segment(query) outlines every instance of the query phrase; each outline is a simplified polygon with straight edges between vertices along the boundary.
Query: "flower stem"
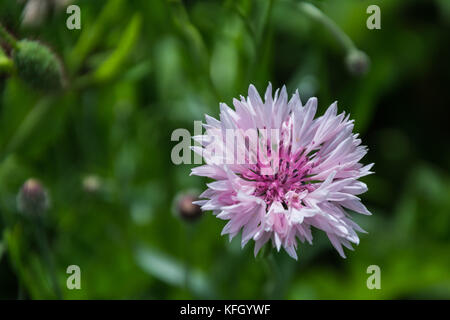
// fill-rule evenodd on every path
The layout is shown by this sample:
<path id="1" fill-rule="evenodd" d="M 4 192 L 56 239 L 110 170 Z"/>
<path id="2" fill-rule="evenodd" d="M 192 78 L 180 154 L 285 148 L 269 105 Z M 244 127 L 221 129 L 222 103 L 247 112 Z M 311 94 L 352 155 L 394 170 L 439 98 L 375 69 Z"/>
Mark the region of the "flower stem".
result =
<path id="1" fill-rule="evenodd" d="M 259 46 L 261 46 L 261 43 L 266 35 L 269 26 L 268 25 L 272 11 L 273 5 L 273 0 L 269 0 L 268 3 L 267 7 L 262 18 L 261 27 L 261 28 L 257 36 L 257 41 Z"/>
<path id="2" fill-rule="evenodd" d="M 185 225 L 184 248 L 184 266 L 185 270 L 184 275 L 184 286 L 186 291 L 190 294 L 191 292 L 191 283 L 190 285 L 191 277 L 190 256 L 192 242 L 193 232 L 193 226 L 187 224 Z"/>
<path id="3" fill-rule="evenodd" d="M 62 300 L 62 292 L 57 280 L 54 264 L 51 253 L 41 220 L 42 219 L 38 218 L 35 224 L 35 231 L 36 239 L 39 245 L 45 262 L 49 271 L 53 289 L 58 300 Z"/>
<path id="4" fill-rule="evenodd" d="M 306 15 L 312 19 L 320 23 L 330 31 L 346 51 L 349 52 L 357 49 L 350 37 L 332 20 L 320 10 L 312 4 L 304 2 L 298 3 L 298 7 L 302 13 Z"/>
<path id="5" fill-rule="evenodd" d="M 17 49 L 17 40 L 3 27 L 0 23 L 0 37 L 4 39 L 9 45 L 15 49 Z"/>
<path id="6" fill-rule="evenodd" d="M 280 268 L 273 254 L 270 244 L 266 244 L 263 254 L 262 258 L 263 264 L 267 274 L 267 293 L 268 299 L 276 299 L 280 298 L 280 293 L 281 295 L 280 288 L 281 288 L 282 276 Z"/>
<path id="7" fill-rule="evenodd" d="M 207 82 L 206 84 L 210 87 L 211 91 L 216 98 L 220 100 L 220 95 L 211 77 L 210 70 L 210 61 L 211 57 L 205 42 L 201 34 L 194 24 L 192 23 L 187 10 L 181 0 L 168 0 L 170 7 L 171 15 L 175 26 L 183 36 L 189 43 L 195 57 L 199 61 L 199 66 L 205 74 Z"/>

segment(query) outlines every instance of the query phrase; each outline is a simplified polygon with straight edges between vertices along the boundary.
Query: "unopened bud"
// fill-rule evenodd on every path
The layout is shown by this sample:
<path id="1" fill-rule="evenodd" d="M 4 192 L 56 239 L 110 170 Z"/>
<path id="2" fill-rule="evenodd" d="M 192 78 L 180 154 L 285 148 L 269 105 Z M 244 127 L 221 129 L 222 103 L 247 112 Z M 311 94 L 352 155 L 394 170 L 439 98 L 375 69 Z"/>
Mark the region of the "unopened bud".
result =
<path id="1" fill-rule="evenodd" d="M 24 184 L 21 189 L 18 195 L 17 199 L 17 203 L 19 211 L 24 214 L 31 216 L 39 216 L 45 213 L 49 206 L 49 200 L 48 195 L 46 191 L 39 181 L 35 179 L 28 179 Z"/>
<path id="2" fill-rule="evenodd" d="M 362 75 L 366 74 L 369 69 L 370 65 L 370 60 L 368 56 L 362 51 L 355 49 L 356 50 L 351 50 L 346 57 L 346 61 L 347 67 L 352 74 L 357 75 Z"/>
<path id="3" fill-rule="evenodd" d="M 56 91 L 62 89 L 64 86 L 63 68 L 61 63 L 57 56 L 46 46 L 37 41 L 25 40 L 19 40 L 13 53 L 13 57 L 17 70 L 18 74 L 27 84 L 36 89 L 46 91 Z"/>
<path id="4" fill-rule="evenodd" d="M 182 219 L 190 222 L 194 221 L 198 219 L 202 216 L 202 212 L 201 207 L 197 205 L 192 202 L 199 200 L 198 197 L 193 194 L 182 194 L 177 198 L 176 205 L 176 209 L 178 214 Z"/>

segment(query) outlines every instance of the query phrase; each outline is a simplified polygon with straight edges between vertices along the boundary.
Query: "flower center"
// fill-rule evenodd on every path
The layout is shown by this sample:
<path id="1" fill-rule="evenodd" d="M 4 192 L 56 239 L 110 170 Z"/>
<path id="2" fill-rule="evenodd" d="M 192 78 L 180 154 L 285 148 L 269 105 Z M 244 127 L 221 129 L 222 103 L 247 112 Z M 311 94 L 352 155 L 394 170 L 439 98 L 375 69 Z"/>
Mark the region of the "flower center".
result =
<path id="1" fill-rule="evenodd" d="M 279 164 L 277 170 L 273 170 L 275 174 L 263 174 L 262 166 L 260 162 L 251 168 L 242 176 L 247 180 L 255 182 L 255 187 L 254 195 L 261 198 L 270 206 L 273 202 L 278 201 L 286 208 L 294 202 L 294 206 L 301 206 L 301 200 L 297 195 L 305 191 L 313 191 L 313 186 L 307 182 L 310 178 L 309 174 L 311 170 L 311 165 L 308 158 L 300 152 L 294 155 L 287 153 L 280 152 L 281 156 L 278 162 Z"/>

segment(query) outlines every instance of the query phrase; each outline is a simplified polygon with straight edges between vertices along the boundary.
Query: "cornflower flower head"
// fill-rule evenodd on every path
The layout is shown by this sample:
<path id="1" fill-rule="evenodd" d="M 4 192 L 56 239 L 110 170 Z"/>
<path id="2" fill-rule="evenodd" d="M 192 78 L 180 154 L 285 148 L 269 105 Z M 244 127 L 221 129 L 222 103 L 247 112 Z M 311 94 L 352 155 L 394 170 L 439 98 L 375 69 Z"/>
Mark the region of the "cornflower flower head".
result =
<path id="1" fill-rule="evenodd" d="M 312 97 L 303 106 L 297 90 L 289 101 L 285 86 L 272 95 L 272 87 L 269 83 L 263 101 L 254 86 L 250 85 L 247 98 L 233 99 L 234 110 L 224 104 L 220 104 L 220 120 L 206 115 L 205 134 L 192 138 L 199 144 L 191 148 L 203 157 L 205 164 L 192 169 L 192 174 L 212 178 L 213 182 L 207 184 L 207 189 L 200 196 L 201 200 L 195 202 L 205 211 L 211 210 L 218 218 L 229 221 L 222 230 L 222 235 L 228 234 L 230 240 L 242 230 L 242 248 L 251 240 L 255 241 L 254 256 L 268 240 L 279 251 L 281 247 L 292 257 L 297 259 L 297 240 L 312 242 L 311 227 L 323 230 L 340 255 L 345 258 L 342 246 L 352 249 L 351 243 L 359 244 L 359 238 L 356 231 L 366 232 L 352 220 L 346 209 L 362 214 L 371 215 L 358 196 L 369 189 L 359 178 L 368 175 L 373 164 L 365 166 L 359 162 L 367 152 L 367 148 L 361 145 L 361 141 L 353 131 L 354 124 L 344 112 L 337 114 L 337 102 L 333 103 L 322 116 L 316 117 L 317 99 Z"/>

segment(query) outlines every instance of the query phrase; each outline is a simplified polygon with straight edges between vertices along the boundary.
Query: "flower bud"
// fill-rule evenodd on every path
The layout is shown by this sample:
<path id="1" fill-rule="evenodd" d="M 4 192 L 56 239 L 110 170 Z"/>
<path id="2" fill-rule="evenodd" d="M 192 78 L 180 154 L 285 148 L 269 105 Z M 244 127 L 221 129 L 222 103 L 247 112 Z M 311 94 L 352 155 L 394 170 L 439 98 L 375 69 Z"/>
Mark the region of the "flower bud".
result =
<path id="1" fill-rule="evenodd" d="M 177 198 L 176 203 L 176 209 L 177 213 L 183 220 L 191 222 L 199 219 L 202 215 L 202 211 L 200 207 L 192 202 L 199 200 L 198 197 L 193 194 L 182 194 Z"/>
<path id="2" fill-rule="evenodd" d="M 38 180 L 31 178 L 26 181 L 23 185 L 18 195 L 17 200 L 18 210 L 22 213 L 26 215 L 33 216 L 39 216 L 45 213 L 49 206 L 49 200 L 47 192 Z"/>
<path id="3" fill-rule="evenodd" d="M 355 49 L 356 50 L 352 50 L 347 54 L 346 59 L 346 61 L 347 67 L 352 74 L 357 75 L 364 75 L 369 70 L 370 64 L 370 60 L 368 56 L 362 51 Z"/>
<path id="4" fill-rule="evenodd" d="M 27 84 L 36 89 L 46 91 L 56 91 L 62 89 L 64 86 L 63 68 L 61 63 L 57 56 L 46 46 L 36 41 L 26 40 L 21 40 L 17 42 L 17 47 L 13 53 L 13 57 L 17 70 L 18 74 Z"/>

